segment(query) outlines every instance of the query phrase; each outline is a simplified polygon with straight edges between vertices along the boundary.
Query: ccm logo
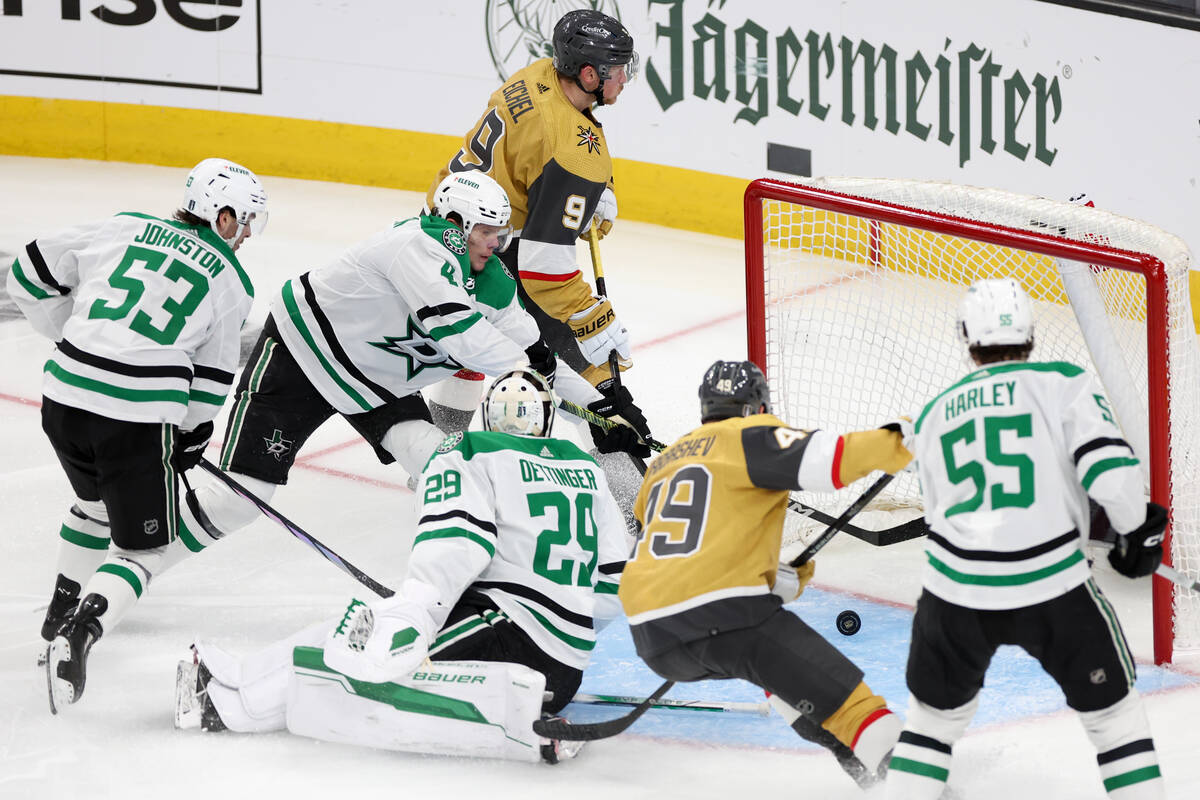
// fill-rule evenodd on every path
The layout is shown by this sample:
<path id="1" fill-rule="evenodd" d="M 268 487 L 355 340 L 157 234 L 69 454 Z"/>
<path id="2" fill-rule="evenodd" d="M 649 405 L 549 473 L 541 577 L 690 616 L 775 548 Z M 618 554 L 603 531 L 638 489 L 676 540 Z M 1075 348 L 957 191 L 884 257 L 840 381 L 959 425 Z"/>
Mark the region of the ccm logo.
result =
<path id="1" fill-rule="evenodd" d="M 177 23 L 192 30 L 201 31 L 223 31 L 233 26 L 240 18 L 236 15 L 222 14 L 206 17 L 192 15 L 191 10 L 198 6 L 216 6 L 228 8 L 242 8 L 243 0 L 161 0 L 162 9 Z M 121 0 L 119 7 L 134 6 L 128 11 L 115 11 L 101 2 L 88 10 L 91 15 L 105 23 L 122 26 L 137 26 L 149 22 L 156 16 L 158 9 L 156 0 Z M 81 21 L 81 0 L 61 0 L 61 19 L 65 21 Z M 0 16 L 23 17 L 23 0 L 3 0 L 0 4 Z"/>
<path id="2" fill-rule="evenodd" d="M 576 338 L 585 338 L 605 327 L 616 317 L 611 307 L 605 313 L 598 316 L 585 325 L 573 329 L 573 333 Z"/>

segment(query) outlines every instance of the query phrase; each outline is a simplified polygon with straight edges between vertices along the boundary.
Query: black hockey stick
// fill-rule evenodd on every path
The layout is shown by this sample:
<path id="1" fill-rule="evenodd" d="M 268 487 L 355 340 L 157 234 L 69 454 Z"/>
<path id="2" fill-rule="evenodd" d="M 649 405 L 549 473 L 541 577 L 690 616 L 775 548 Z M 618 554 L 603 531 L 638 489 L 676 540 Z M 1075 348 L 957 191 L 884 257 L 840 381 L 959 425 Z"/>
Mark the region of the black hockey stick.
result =
<path id="1" fill-rule="evenodd" d="M 569 400 L 559 398 L 558 407 L 562 410 L 605 430 L 609 430 L 621 424 L 598 414 Z M 661 452 L 667 448 L 666 444 L 651 437 L 642 441 L 655 452 Z M 640 472 L 645 472 L 645 464 L 643 461 L 639 467 Z M 635 459 L 636 462 L 642 459 Z"/>
<path id="2" fill-rule="evenodd" d="M 592 741 L 611 737 L 622 733 L 655 704 L 674 686 L 675 681 L 667 680 L 650 695 L 626 715 L 601 722 L 573 724 L 565 720 L 555 719 L 535 720 L 532 725 L 534 733 L 545 738 L 566 741 Z"/>
<path id="3" fill-rule="evenodd" d="M 812 542 L 797 556 L 789 562 L 789 566 L 798 567 L 807 562 L 839 532 L 843 530 L 849 521 L 866 507 L 894 478 L 893 474 L 884 473 L 830 524 L 826 530 Z"/>
<path id="4" fill-rule="evenodd" d="M 316 551 L 327 560 L 354 578 L 382 598 L 394 596 L 394 591 L 375 580 L 330 549 L 255 495 L 206 459 L 201 459 L 199 466 L 222 482 L 236 494 L 253 504 L 263 515 L 277 523 L 295 537 Z"/>
<path id="5" fill-rule="evenodd" d="M 854 537 L 874 546 L 886 546 L 920 537 L 928 534 L 928 527 L 923 517 L 916 518 L 882 530 L 873 530 L 865 529 L 848 522 L 842 524 L 841 529 Z M 788 507 L 791 511 L 826 525 L 837 524 L 837 518 L 828 513 L 815 508 L 795 499 L 789 498 Z"/>

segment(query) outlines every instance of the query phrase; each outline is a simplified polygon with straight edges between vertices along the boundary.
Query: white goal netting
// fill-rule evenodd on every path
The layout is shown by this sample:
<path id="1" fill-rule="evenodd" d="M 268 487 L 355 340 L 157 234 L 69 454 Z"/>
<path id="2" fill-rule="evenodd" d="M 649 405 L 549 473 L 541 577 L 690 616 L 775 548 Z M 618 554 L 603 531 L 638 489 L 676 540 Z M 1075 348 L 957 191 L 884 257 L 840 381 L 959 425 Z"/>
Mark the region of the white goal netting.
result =
<path id="1" fill-rule="evenodd" d="M 843 178 L 813 180 L 797 186 L 771 181 L 756 181 L 747 195 L 747 258 L 751 356 L 766 366 L 775 412 L 787 422 L 843 431 L 873 427 L 904 413 L 917 414 L 930 399 L 973 368 L 954 328 L 957 307 L 966 286 L 979 278 L 1012 276 L 1023 283 L 1035 306 L 1035 360 L 1065 360 L 1098 372 L 1130 442 L 1150 473 L 1152 440 L 1166 444 L 1163 471 L 1169 473 L 1173 531 L 1172 562 L 1183 571 L 1200 574 L 1200 357 L 1188 294 L 1190 254 L 1181 240 L 1148 224 L 1089 207 L 994 190 L 930 182 Z M 1200 597 L 1165 587 L 1156 599 L 1156 656 L 1160 633 L 1180 651 L 1200 649 Z M 885 527 L 922 513 L 916 475 L 902 474 L 858 522 L 865 527 Z M 1150 393 L 1147 328 L 1160 330 L 1167 355 L 1163 392 Z M 1115 267 L 1136 262 L 1165 267 L 1166 303 L 1162 309 L 1143 274 Z M 831 496 L 802 492 L 797 499 L 836 515 L 860 489 L 853 488 Z M 1089 251 L 1087 260 L 1068 260 L 1060 250 Z M 761 229 L 755 233 L 750 210 L 761 207 Z M 761 276 L 754 252 L 761 242 Z"/>

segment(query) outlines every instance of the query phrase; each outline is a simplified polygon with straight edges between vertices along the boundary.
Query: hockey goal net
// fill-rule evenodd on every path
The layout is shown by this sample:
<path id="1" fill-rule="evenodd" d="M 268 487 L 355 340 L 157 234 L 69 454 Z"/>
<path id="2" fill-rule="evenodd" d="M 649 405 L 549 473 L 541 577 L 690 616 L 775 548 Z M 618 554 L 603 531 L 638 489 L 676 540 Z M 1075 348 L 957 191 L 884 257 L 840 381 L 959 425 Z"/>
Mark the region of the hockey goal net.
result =
<path id="1" fill-rule="evenodd" d="M 1036 361 L 1065 360 L 1089 368 L 1100 376 L 1127 438 L 1146 468 L 1147 493 L 1172 511 L 1166 560 L 1185 572 L 1200 573 L 1200 401 L 1200 357 L 1188 297 L 1189 252 L 1181 240 L 1150 225 L 1087 206 L 947 183 L 845 178 L 789 183 L 763 179 L 752 183 L 744 196 L 749 355 L 768 374 L 775 414 L 793 424 L 848 430 L 872 428 L 903 413 L 918 413 L 927 401 L 974 368 L 955 330 L 956 309 L 966 286 L 979 278 L 1014 277 L 1024 285 L 1034 304 Z M 1155 575 L 1153 593 L 1155 662 L 1171 662 L 1173 653 L 1200 649 L 1200 599 Z M 877 527 L 922 514 L 920 490 L 914 473 L 900 474 L 873 505 Z M 800 501 L 835 516 L 865 484 L 833 494 L 796 493 Z"/>

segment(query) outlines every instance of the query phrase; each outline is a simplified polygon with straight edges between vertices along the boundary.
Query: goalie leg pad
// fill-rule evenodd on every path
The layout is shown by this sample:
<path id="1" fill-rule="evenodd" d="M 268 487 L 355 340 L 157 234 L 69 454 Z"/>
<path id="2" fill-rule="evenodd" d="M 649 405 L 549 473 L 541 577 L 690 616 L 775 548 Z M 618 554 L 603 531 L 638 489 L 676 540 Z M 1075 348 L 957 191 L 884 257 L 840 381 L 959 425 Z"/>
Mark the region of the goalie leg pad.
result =
<path id="1" fill-rule="evenodd" d="M 1130 690 L 1126 697 L 1109 707 L 1098 711 L 1080 713 L 1081 720 L 1098 754 L 1097 759 L 1102 779 L 1109 796 L 1121 800 L 1148 800 L 1166 797 L 1163 782 L 1143 703 L 1136 690 Z"/>
<path id="2" fill-rule="evenodd" d="M 978 705 L 978 695 L 962 706 L 950 709 L 937 709 L 910 695 L 908 718 L 888 765 L 887 786 L 887 798 L 911 798 L 915 800 L 934 800 L 943 794 L 949 774 L 953 745 L 962 735 L 976 712 Z"/>
<path id="3" fill-rule="evenodd" d="M 532 762 L 540 760 L 542 740 L 532 730 L 532 722 L 540 717 L 545 680 L 542 674 L 525 666 L 511 663 L 449 661 L 432 664 L 395 683 L 368 683 L 355 680 L 326 667 L 320 648 L 297 648 L 288 692 L 287 727 L 292 733 L 322 740 L 407 752 L 496 758 Z"/>

